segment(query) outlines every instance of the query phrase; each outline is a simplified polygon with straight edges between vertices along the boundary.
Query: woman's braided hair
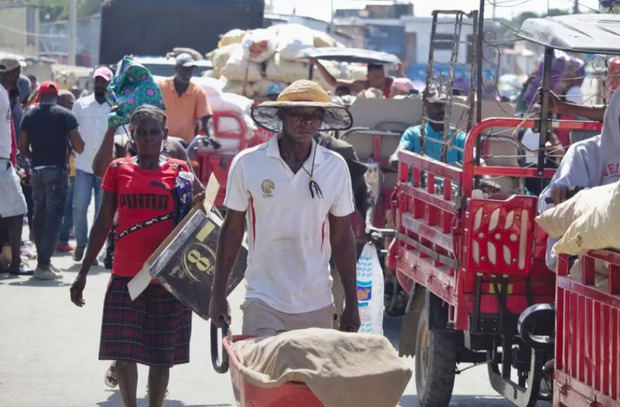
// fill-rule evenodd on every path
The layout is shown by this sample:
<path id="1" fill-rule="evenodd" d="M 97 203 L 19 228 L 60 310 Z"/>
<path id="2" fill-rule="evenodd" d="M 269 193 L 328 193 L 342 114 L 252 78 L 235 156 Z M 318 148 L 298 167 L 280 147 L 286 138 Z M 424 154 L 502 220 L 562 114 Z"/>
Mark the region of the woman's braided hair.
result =
<path id="1" fill-rule="evenodd" d="M 165 127 L 166 123 L 166 116 L 163 110 L 153 105 L 146 104 L 140 106 L 135 109 L 131 117 L 130 124 L 135 127 L 138 121 L 149 118 L 149 119 L 153 119 L 161 123 L 162 127 Z"/>

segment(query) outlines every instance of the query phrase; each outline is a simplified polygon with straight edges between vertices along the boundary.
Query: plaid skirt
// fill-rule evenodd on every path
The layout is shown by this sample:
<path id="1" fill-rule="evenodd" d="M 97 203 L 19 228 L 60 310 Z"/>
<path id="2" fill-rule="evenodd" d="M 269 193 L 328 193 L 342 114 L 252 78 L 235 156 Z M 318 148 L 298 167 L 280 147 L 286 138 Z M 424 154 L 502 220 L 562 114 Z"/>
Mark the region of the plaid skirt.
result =
<path id="1" fill-rule="evenodd" d="M 105 297 L 99 355 L 99 360 L 117 360 L 132 361 L 150 366 L 166 367 L 189 362 L 189 351 L 191 331 L 191 311 L 161 286 L 152 283 L 135 301 L 131 301 L 127 287 L 130 278 L 118 277 L 113 275 L 110 280 Z"/>

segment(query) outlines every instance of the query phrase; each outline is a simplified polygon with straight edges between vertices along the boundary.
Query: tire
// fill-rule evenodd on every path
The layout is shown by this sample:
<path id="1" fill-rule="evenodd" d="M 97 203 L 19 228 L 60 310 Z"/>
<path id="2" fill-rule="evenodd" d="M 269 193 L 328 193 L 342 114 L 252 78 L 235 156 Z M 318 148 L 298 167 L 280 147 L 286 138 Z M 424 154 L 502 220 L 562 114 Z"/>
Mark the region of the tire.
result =
<path id="1" fill-rule="evenodd" d="M 428 315 L 427 309 L 424 309 L 419 318 L 416 340 L 415 373 L 417 396 L 422 407 L 448 407 L 453 390 L 458 349 L 457 335 L 447 332 L 435 330 L 429 330 Z"/>

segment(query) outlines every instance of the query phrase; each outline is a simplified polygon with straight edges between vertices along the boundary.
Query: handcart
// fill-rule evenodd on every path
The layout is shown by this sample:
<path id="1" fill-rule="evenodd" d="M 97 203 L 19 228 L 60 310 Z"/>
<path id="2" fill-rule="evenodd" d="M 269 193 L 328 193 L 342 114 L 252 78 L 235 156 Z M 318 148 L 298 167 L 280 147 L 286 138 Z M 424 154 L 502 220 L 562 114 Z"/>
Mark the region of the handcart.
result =
<path id="1" fill-rule="evenodd" d="M 278 387 L 268 388 L 259 387 L 245 380 L 239 369 L 240 363 L 231 346 L 235 342 L 251 338 L 251 336 L 237 335 L 228 337 L 228 326 L 222 322 L 221 335 L 221 341 L 223 348 L 220 358 L 218 327 L 211 323 L 211 357 L 213 366 L 216 372 L 223 374 L 230 370 L 235 398 L 239 406 L 244 407 L 324 407 L 320 400 L 316 397 L 308 387 L 302 383 L 288 382 Z"/>

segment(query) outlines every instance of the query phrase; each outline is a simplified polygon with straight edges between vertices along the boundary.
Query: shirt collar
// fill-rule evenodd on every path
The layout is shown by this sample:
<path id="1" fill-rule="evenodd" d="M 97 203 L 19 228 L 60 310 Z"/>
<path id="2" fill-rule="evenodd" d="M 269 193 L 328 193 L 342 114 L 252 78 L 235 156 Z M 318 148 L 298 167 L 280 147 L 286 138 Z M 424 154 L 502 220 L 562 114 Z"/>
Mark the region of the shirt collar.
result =
<path id="1" fill-rule="evenodd" d="M 277 134 L 270 139 L 267 143 L 267 149 L 266 153 L 267 157 L 277 158 L 281 158 L 279 149 L 278 140 L 281 136 L 281 134 Z M 309 158 L 305 161 L 312 160 L 312 155 L 315 155 L 314 160 L 315 166 L 322 162 L 323 155 L 322 146 L 318 145 L 314 139 L 312 141 L 311 154 Z"/>

